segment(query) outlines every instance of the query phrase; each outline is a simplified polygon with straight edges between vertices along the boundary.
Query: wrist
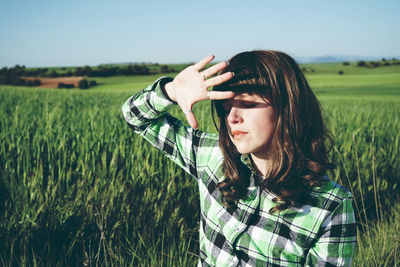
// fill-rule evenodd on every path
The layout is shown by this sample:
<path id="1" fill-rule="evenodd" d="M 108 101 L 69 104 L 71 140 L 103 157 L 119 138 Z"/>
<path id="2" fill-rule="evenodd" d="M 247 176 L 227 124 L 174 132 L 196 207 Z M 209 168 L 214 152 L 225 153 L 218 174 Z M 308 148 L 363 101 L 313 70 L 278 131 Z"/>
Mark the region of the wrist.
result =
<path id="1" fill-rule="evenodd" d="M 176 102 L 175 90 L 172 84 L 172 82 L 169 82 L 165 84 L 162 89 L 163 89 L 163 90 L 168 97 L 169 98 L 173 101 Z"/>

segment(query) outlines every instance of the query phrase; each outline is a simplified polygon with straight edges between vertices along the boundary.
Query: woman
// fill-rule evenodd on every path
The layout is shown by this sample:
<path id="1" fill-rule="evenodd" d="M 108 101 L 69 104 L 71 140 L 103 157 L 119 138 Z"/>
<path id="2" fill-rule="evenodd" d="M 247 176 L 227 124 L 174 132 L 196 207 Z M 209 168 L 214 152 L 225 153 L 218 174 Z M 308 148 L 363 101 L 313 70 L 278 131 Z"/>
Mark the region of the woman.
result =
<path id="1" fill-rule="evenodd" d="M 199 265 L 208 266 L 266 266 L 350 266 L 354 250 L 356 230 L 351 194 L 344 188 L 329 179 L 325 172 L 334 166 L 328 162 L 327 134 L 318 102 L 296 62 L 286 54 L 276 51 L 253 51 L 238 54 L 227 62 L 222 62 L 202 71 L 215 57 L 210 56 L 185 69 L 174 78 L 161 78 L 152 85 L 130 98 L 123 107 L 124 116 L 131 127 L 193 176 L 198 182 L 200 194 L 200 250 Z M 207 98 L 213 100 L 213 110 L 218 117 L 219 135 L 198 131 L 196 118 L 192 111 L 192 105 Z M 179 105 L 191 127 L 184 126 L 182 122 L 165 112 L 174 103 Z M 214 91 L 208 91 L 213 85 Z"/>

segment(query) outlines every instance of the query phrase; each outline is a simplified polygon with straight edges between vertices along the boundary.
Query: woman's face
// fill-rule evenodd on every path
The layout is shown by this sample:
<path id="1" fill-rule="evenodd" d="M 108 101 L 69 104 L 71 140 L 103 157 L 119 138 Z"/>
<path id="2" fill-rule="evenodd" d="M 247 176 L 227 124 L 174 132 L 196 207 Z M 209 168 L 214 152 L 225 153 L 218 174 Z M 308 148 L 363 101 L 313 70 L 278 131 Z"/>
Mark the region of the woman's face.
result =
<path id="1" fill-rule="evenodd" d="M 239 153 L 244 154 L 252 154 L 255 156 L 263 158 L 268 157 L 268 153 L 275 128 L 275 113 L 273 107 L 269 104 L 259 95 L 243 93 L 238 95 L 231 99 L 224 101 L 222 105 L 226 113 L 226 124 L 229 135 L 233 143 L 236 147 Z"/>

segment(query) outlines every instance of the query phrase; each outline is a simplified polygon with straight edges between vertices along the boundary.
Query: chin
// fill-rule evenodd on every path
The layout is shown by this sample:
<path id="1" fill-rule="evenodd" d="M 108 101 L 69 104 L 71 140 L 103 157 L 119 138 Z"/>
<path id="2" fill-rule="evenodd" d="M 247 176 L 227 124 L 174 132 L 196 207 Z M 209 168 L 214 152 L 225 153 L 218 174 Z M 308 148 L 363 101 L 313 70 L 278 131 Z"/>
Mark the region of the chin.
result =
<path id="1" fill-rule="evenodd" d="M 237 151 L 241 154 L 250 154 L 252 151 L 247 147 L 236 146 Z"/>

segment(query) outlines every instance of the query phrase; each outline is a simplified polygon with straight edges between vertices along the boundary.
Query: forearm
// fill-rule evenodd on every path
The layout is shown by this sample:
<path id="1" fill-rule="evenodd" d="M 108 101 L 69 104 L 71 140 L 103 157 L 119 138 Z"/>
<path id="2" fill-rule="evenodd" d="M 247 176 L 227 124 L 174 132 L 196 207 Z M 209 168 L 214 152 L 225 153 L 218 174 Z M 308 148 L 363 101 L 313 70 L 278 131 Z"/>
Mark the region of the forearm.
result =
<path id="1" fill-rule="evenodd" d="M 171 78 L 159 78 L 156 82 L 144 89 L 139 92 L 127 100 L 122 107 L 122 111 L 125 119 L 130 126 L 136 131 L 139 131 L 149 124 L 154 120 L 162 116 L 173 103 L 164 93 L 161 88 L 163 85 L 171 80 Z"/>

